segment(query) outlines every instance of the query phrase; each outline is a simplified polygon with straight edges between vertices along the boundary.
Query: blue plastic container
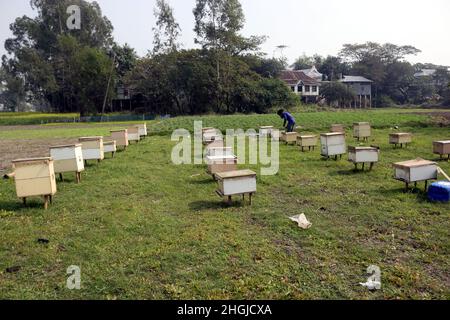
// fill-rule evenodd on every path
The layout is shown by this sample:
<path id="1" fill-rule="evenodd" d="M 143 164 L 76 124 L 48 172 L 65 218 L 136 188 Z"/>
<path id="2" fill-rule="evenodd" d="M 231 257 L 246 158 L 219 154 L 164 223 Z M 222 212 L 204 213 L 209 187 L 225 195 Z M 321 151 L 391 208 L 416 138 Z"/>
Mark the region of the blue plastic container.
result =
<path id="1" fill-rule="evenodd" d="M 428 193 L 428 196 L 429 200 L 434 201 L 445 202 L 449 202 L 450 200 L 450 182 L 442 181 L 434 183 L 430 186 Z"/>

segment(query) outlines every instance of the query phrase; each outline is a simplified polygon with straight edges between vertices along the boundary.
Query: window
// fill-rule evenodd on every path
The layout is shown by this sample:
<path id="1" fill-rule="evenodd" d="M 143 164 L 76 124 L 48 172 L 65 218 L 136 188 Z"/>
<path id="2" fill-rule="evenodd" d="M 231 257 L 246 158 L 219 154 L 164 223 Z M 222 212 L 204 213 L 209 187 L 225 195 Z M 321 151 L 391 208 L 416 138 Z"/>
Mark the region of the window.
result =
<path id="1" fill-rule="evenodd" d="M 310 91 L 310 86 L 306 85 L 308 86 L 305 86 L 305 92 L 310 92 L 311 90 Z"/>
<path id="2" fill-rule="evenodd" d="M 312 86 L 312 92 L 316 93 L 317 91 L 317 86 Z"/>
<path id="3" fill-rule="evenodd" d="M 298 91 L 300 94 L 303 90 L 303 86 L 302 85 L 298 85 Z"/>
<path id="4" fill-rule="evenodd" d="M 291 86 L 292 91 L 295 92 L 295 86 Z"/>

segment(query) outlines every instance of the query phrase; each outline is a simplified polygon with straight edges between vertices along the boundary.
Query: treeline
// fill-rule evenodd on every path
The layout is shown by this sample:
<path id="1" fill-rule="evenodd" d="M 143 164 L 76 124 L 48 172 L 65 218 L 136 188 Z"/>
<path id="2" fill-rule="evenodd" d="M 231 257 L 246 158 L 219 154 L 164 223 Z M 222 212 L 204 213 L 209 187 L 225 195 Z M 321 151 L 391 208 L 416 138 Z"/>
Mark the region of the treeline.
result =
<path id="1" fill-rule="evenodd" d="M 110 112 L 119 87 L 127 88 L 131 95 L 131 110 L 137 112 L 178 115 L 187 114 L 250 112 L 264 113 L 276 107 L 286 107 L 298 104 L 300 100 L 278 77 L 279 73 L 289 65 L 285 59 L 266 58 L 260 51 L 260 46 L 266 39 L 262 36 L 243 37 L 241 33 L 245 19 L 239 0 L 196 0 L 192 15 L 195 22 L 195 39 L 198 49 L 183 49 L 178 40 L 182 31 L 175 19 L 173 9 L 166 0 L 157 0 L 155 9 L 156 25 L 149 33 L 149 40 L 153 35 L 153 50 L 141 59 L 129 45 L 117 45 L 112 37 L 113 27 L 97 3 L 80 0 L 30 0 L 31 5 L 37 13 L 36 18 L 19 17 L 9 26 L 14 36 L 4 42 L 8 55 L 2 56 L 2 67 L 0 71 L 0 103 L 8 110 L 23 110 L 28 102 L 42 111 L 69 112 L 78 112 L 82 115 Z M 404 60 L 406 56 L 417 53 L 418 49 L 408 46 L 380 45 L 373 42 L 361 45 L 345 45 L 338 57 L 301 57 L 293 64 L 296 69 L 310 68 L 314 64 L 325 76 L 325 80 L 335 81 L 342 75 L 362 75 L 374 81 L 374 91 L 375 105 L 380 106 L 407 103 L 420 103 L 432 100 L 443 102 L 450 99 L 448 84 L 448 69 L 437 66 L 437 71 L 432 80 L 414 77 L 414 73 L 421 69 L 420 65 L 412 65 Z M 79 6 L 81 14 L 81 29 L 69 30 L 66 26 L 67 8 L 72 5 Z M 352 98 L 338 82 L 325 86 L 325 94 L 338 100 Z"/>
<path id="2" fill-rule="evenodd" d="M 3 56 L 1 77 L 7 88 L 1 98 L 6 107 L 14 110 L 20 101 L 28 101 L 45 109 L 60 112 L 79 112 L 83 115 L 110 111 L 111 101 L 115 96 L 117 87 L 127 87 L 132 94 L 131 106 L 135 111 L 162 114 L 195 114 L 211 112 L 225 113 L 242 112 L 265 112 L 272 107 L 295 105 L 300 101 L 276 76 L 285 66 L 279 61 L 262 57 L 258 50 L 265 38 L 254 36 L 245 39 L 240 33 L 244 25 L 244 16 L 239 0 L 197 0 L 193 13 L 195 24 L 196 42 L 202 49 L 182 50 L 178 40 L 181 30 L 174 17 L 173 10 L 165 0 L 157 0 L 155 11 L 157 22 L 153 30 L 153 51 L 143 58 L 138 58 L 134 50 L 127 45 L 118 46 L 112 37 L 113 25 L 104 15 L 96 2 L 91 3 L 81 0 L 32 0 L 31 5 L 39 13 L 34 20 L 25 16 L 17 19 L 11 26 L 14 37 L 6 41 L 5 47 L 10 56 Z M 67 7 L 74 4 L 81 8 L 81 30 L 66 30 Z"/>
<path id="3" fill-rule="evenodd" d="M 450 105 L 450 74 L 447 66 L 419 63 L 414 65 L 405 60 L 407 56 L 419 54 L 420 50 L 412 46 L 400 46 L 388 43 L 382 44 L 368 42 L 364 44 L 348 44 L 344 45 L 338 56 L 323 57 L 318 55 L 310 56 L 303 55 L 297 59 L 293 65 L 294 69 L 300 70 L 310 68 L 313 64 L 324 75 L 324 79 L 334 83 L 324 85 L 323 94 L 331 99 L 347 101 L 353 99 L 352 95 L 341 85 L 337 81 L 344 75 L 356 75 L 365 77 L 373 81 L 372 92 L 375 106 L 383 107 L 392 106 L 396 104 L 416 104 L 429 103 Z M 424 69 L 432 69 L 436 71 L 428 76 L 416 76 Z"/>

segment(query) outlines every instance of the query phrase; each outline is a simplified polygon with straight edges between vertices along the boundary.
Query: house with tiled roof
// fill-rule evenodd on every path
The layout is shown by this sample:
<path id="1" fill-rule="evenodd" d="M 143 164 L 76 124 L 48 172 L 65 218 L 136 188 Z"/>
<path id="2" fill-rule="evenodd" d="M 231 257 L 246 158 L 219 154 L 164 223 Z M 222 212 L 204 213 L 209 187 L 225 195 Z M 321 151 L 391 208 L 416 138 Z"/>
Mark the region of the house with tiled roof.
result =
<path id="1" fill-rule="evenodd" d="M 305 74 L 311 78 L 315 79 L 316 81 L 321 82 L 323 79 L 323 74 L 319 72 L 315 66 L 313 66 L 309 69 L 304 69 L 299 71 L 301 71 Z"/>
<path id="2" fill-rule="evenodd" d="M 306 75 L 303 71 L 297 70 L 285 70 L 281 72 L 281 73 L 279 78 L 287 84 L 293 92 L 301 96 L 302 100 L 307 103 L 312 103 L 317 102 L 320 94 L 320 82 Z"/>

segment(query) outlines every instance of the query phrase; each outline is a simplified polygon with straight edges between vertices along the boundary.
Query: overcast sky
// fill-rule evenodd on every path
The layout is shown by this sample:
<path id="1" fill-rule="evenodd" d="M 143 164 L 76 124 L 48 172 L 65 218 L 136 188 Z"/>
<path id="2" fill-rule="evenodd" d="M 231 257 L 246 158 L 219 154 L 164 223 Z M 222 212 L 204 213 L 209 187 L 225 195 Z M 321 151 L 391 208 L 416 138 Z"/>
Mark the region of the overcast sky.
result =
<path id="1" fill-rule="evenodd" d="M 358 43 L 373 41 L 381 43 L 388 42 L 400 45 L 412 45 L 423 51 L 418 56 L 410 58 L 411 62 L 428 62 L 450 66 L 450 0 L 444 0 L 320 0 L 241 0 L 246 18 L 246 25 L 243 31 L 244 35 L 265 35 L 270 37 L 261 49 L 272 57 L 276 45 L 287 45 L 284 54 L 291 62 L 302 54 L 336 55 L 344 43 Z M 139 55 L 145 55 L 152 47 L 152 28 L 155 22 L 153 11 L 155 0 L 98 0 L 104 14 L 113 22 L 115 39 L 120 43 L 127 43 L 134 47 Z M 0 55 L 5 53 L 3 42 L 10 36 L 9 25 L 16 17 L 24 15 L 34 16 L 28 0 L 0 0 Z M 181 41 L 185 48 L 194 47 L 193 32 L 194 20 L 192 10 L 196 0 L 169 0 L 174 9 L 176 17 L 182 29 Z"/>

